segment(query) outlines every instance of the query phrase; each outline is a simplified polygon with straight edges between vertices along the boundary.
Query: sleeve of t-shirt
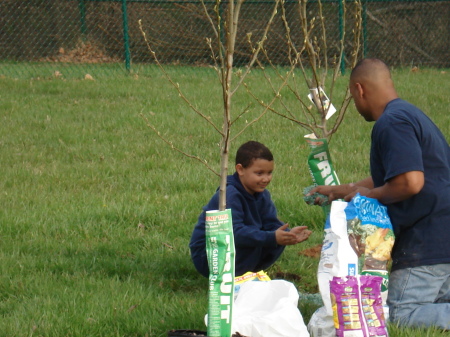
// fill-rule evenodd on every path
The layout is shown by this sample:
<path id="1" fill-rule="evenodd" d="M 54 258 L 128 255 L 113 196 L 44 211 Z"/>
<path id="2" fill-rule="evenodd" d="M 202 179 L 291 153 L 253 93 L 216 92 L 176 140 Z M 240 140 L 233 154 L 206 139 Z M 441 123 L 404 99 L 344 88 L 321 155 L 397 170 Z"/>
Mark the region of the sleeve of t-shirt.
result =
<path id="1" fill-rule="evenodd" d="M 243 197 L 238 193 L 227 188 L 227 208 L 231 208 L 232 214 L 233 228 L 235 245 L 243 247 L 273 247 L 277 245 L 274 231 L 265 231 L 254 224 L 247 224 L 244 222 L 245 218 L 243 203 Z"/>
<path id="2" fill-rule="evenodd" d="M 392 121 L 379 130 L 378 142 L 379 142 L 378 149 L 386 172 L 384 179 L 385 182 L 400 174 L 412 171 L 423 171 L 422 152 L 413 125 L 407 121 L 397 119 Z"/>

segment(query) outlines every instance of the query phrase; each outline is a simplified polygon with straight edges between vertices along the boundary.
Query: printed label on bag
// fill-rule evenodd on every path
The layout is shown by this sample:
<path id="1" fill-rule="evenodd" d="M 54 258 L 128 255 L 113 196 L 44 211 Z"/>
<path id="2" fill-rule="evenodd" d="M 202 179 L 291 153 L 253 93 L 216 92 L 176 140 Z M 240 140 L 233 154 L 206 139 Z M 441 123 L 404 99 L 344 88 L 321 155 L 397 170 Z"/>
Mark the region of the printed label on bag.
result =
<path id="1" fill-rule="evenodd" d="M 233 232 L 231 210 L 229 209 L 223 211 L 206 211 L 206 245 L 209 268 L 208 322 L 208 337 L 231 337 L 232 309 L 234 297 L 235 259 L 235 252 Z"/>
<path id="2" fill-rule="evenodd" d="M 328 144 L 326 139 L 318 139 L 313 135 L 315 134 L 305 135 L 305 139 L 308 144 L 310 148 L 310 153 L 308 157 L 308 166 L 314 185 L 339 185 L 340 183 L 337 175 L 333 167 L 331 157 L 328 148 Z M 323 210 L 326 216 L 330 213 L 331 206 L 329 205 L 321 207 Z"/>

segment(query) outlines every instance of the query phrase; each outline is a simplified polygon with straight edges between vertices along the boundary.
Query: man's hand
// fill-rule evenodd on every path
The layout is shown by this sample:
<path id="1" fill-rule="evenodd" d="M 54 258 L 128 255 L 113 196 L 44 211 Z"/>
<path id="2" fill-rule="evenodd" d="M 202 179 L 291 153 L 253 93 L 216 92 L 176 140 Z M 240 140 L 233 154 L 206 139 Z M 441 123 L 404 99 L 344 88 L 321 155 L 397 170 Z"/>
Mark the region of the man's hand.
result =
<path id="1" fill-rule="evenodd" d="M 364 196 L 373 197 L 368 195 L 374 187 L 372 178 L 368 177 L 360 181 L 359 182 L 341 185 L 321 185 L 317 186 L 310 191 L 307 195 L 311 195 L 317 192 L 317 193 L 325 195 L 328 197 L 329 202 L 339 199 L 344 199 L 345 201 L 349 201 L 358 193 Z M 320 198 L 316 198 L 315 203 L 319 205 L 322 204 Z"/>
<path id="2" fill-rule="evenodd" d="M 347 185 L 335 185 L 331 186 L 327 185 L 321 185 L 317 186 L 311 190 L 308 194 L 309 195 L 313 195 L 311 194 L 318 193 L 324 195 L 328 197 L 329 202 L 331 202 L 335 200 L 344 198 L 346 196 L 354 191 L 353 186 Z M 320 205 L 322 200 L 320 199 L 322 198 L 316 198 L 315 203 L 316 204 Z"/>
<path id="3" fill-rule="evenodd" d="M 291 231 L 286 231 L 289 225 L 285 224 L 275 231 L 277 244 L 286 246 L 289 245 L 294 245 L 307 239 L 312 232 L 308 230 L 306 226 L 301 226 L 291 229 Z"/>

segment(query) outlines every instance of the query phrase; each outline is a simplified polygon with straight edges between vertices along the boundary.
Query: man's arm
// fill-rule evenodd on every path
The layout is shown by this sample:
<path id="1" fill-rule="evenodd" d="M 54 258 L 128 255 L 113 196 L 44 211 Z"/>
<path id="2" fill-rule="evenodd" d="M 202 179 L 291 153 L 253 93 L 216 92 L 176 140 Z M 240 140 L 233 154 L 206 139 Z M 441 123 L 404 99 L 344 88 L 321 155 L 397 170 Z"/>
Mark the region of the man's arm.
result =
<path id="1" fill-rule="evenodd" d="M 420 192 L 424 185 L 424 175 L 422 171 L 411 171 L 398 175 L 391 179 L 382 186 L 375 188 L 371 176 L 358 182 L 343 185 L 329 186 L 318 186 L 311 191 L 310 194 L 317 192 L 328 196 L 329 200 L 343 199 L 346 201 L 350 201 L 357 193 L 370 198 L 376 199 L 384 204 L 389 204 L 399 202 L 407 199 Z"/>
<path id="2" fill-rule="evenodd" d="M 396 176 L 388 181 L 382 186 L 375 188 L 365 190 L 358 188 L 351 194 L 345 197 L 345 201 L 349 201 L 358 192 L 362 195 L 376 199 L 384 204 L 389 204 L 399 202 L 408 199 L 421 191 L 424 185 L 424 175 L 422 171 L 411 171 Z"/>

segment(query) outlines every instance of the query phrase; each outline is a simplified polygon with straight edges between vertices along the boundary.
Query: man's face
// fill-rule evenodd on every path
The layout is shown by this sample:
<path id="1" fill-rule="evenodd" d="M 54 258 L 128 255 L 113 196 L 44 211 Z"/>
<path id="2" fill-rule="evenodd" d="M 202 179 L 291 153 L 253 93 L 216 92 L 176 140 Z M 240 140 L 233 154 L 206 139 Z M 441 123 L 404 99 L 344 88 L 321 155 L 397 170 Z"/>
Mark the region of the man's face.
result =
<path id="1" fill-rule="evenodd" d="M 373 118 L 367 104 L 366 98 L 364 94 L 364 88 L 358 83 L 356 83 L 350 82 L 350 92 L 357 110 L 363 118 L 367 121 L 373 121 Z"/>
<path id="2" fill-rule="evenodd" d="M 272 173 L 274 169 L 274 161 L 270 161 L 263 159 L 255 159 L 249 167 L 245 168 L 238 164 L 236 167 L 240 180 L 247 192 L 253 195 L 255 193 L 259 192 L 263 192 L 272 179 Z"/>

